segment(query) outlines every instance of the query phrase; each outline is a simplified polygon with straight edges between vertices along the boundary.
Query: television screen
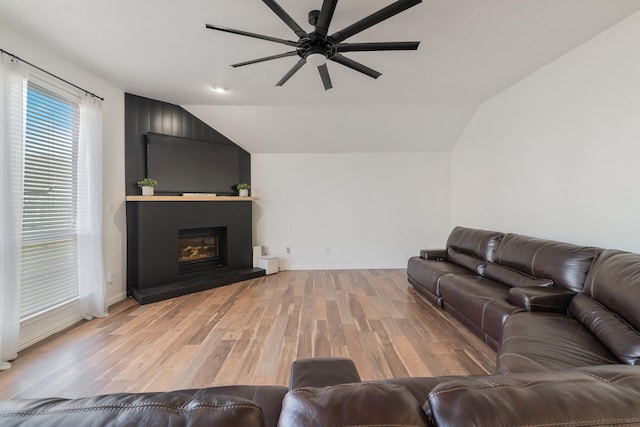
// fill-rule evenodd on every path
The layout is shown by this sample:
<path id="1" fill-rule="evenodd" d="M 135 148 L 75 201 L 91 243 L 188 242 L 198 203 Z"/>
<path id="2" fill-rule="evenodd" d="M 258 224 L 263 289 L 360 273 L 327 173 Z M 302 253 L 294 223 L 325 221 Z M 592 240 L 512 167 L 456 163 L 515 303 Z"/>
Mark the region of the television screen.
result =
<path id="1" fill-rule="evenodd" d="M 239 183 L 240 169 L 239 165 L 240 155 L 238 147 L 225 144 L 152 133 L 147 133 L 147 176 L 158 181 L 157 193 L 214 193 L 222 195 L 235 193 L 231 187 Z"/>

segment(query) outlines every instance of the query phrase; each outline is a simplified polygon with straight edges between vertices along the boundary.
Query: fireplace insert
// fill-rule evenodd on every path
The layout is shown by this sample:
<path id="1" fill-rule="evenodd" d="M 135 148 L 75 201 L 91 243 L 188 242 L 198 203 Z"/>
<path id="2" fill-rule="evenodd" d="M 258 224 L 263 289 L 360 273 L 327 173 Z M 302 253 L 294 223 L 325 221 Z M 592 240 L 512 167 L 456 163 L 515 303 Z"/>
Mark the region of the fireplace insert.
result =
<path id="1" fill-rule="evenodd" d="M 226 227 L 213 227 L 209 228 L 202 228 L 179 230 L 178 243 L 178 258 L 179 274 L 181 275 L 224 267 L 226 266 Z"/>

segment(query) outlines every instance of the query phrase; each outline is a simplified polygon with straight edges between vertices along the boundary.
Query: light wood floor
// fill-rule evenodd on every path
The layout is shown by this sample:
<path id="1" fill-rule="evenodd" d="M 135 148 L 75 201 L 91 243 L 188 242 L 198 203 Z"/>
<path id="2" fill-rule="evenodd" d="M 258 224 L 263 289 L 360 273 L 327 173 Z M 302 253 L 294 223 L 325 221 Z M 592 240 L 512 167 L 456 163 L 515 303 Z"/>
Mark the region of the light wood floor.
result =
<path id="1" fill-rule="evenodd" d="M 459 374 L 482 374 L 494 372 L 495 353 L 445 312 L 424 301 L 407 282 L 405 270 L 346 270 L 342 271 L 290 271 L 153 304 L 141 306 L 129 299 L 112 306 L 109 317 L 81 323 L 21 352 L 9 371 L 0 372 L 0 399 L 48 397 L 77 397 L 116 392 L 161 391 L 233 384 L 288 384 L 290 363 L 296 359 L 315 356 L 351 357 L 354 361 L 364 381 L 403 376 L 425 376 Z"/>

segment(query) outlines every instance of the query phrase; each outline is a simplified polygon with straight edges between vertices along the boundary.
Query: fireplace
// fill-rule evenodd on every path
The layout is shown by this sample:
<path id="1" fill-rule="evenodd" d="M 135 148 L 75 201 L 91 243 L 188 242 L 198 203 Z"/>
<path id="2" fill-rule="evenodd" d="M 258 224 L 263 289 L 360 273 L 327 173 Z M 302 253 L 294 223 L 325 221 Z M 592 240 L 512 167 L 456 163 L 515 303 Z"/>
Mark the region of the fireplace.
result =
<path id="1" fill-rule="evenodd" d="M 131 232 L 127 238 L 127 274 L 127 290 L 141 305 L 263 276 L 266 271 L 252 267 L 252 203 L 234 198 L 212 197 L 208 200 L 196 200 L 190 197 L 174 196 L 157 197 L 127 196 L 127 217 Z"/>
<path id="2" fill-rule="evenodd" d="M 226 266 L 226 241 L 227 227 L 213 227 L 207 228 L 183 229 L 179 230 L 178 243 L 178 271 L 180 275 L 194 273 Z"/>

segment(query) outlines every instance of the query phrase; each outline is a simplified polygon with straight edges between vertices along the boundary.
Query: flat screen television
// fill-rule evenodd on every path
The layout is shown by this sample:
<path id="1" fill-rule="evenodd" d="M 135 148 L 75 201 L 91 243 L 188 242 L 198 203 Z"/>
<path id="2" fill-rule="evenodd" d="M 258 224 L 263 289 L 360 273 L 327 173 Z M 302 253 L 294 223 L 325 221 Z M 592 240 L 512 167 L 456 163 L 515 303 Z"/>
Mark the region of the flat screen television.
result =
<path id="1" fill-rule="evenodd" d="M 156 192 L 161 193 L 215 193 L 221 195 L 235 194 L 232 187 L 240 181 L 240 155 L 238 147 L 231 145 L 152 133 L 147 133 L 147 154 L 146 158 L 147 176 L 158 181 Z"/>

